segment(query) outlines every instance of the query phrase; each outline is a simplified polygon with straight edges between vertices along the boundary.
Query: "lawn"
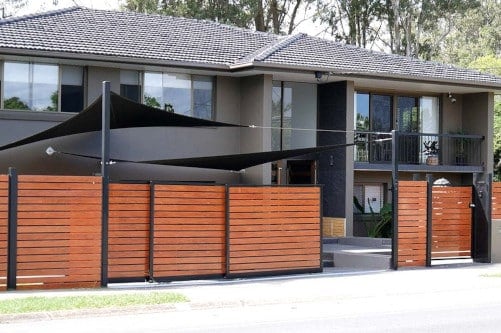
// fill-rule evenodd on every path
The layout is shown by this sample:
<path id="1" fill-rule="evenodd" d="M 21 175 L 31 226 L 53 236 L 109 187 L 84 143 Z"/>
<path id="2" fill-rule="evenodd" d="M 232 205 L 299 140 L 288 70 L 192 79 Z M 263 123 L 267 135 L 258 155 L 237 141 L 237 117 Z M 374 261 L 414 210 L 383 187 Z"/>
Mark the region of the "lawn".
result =
<path id="1" fill-rule="evenodd" d="M 40 296 L 2 300 L 0 303 L 0 314 L 10 314 L 34 312 L 41 312 L 67 310 L 82 309 L 90 309 L 116 307 L 123 307 L 141 305 L 152 305 L 174 303 L 187 302 L 188 300 L 185 296 L 177 293 L 159 292 L 150 292 L 148 293 L 133 293 L 127 294 L 105 295 L 69 296 L 62 296 L 44 297 Z"/>

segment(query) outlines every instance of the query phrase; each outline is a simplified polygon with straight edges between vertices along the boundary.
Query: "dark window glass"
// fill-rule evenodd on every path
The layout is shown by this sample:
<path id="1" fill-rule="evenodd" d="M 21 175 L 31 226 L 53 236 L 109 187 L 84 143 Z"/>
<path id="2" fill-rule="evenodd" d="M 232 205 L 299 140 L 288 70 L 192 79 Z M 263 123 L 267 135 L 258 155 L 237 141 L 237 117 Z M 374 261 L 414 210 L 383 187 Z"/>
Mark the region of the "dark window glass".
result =
<path id="1" fill-rule="evenodd" d="M 69 112 L 76 113 L 82 111 L 84 107 L 84 97 L 83 74 L 83 67 L 79 66 L 61 66 L 62 73 L 61 84 L 61 112 Z"/>
<path id="2" fill-rule="evenodd" d="M 140 97 L 141 87 L 138 85 L 121 84 L 120 89 L 120 95 L 131 100 L 139 103 L 140 101 Z"/>
<path id="3" fill-rule="evenodd" d="M 391 96 L 381 95 L 371 95 L 372 115 L 372 131 L 389 132 L 392 130 L 392 100 Z"/>
<path id="4" fill-rule="evenodd" d="M 83 110 L 84 90 L 83 86 L 63 85 L 61 87 L 61 112 L 79 112 Z"/>

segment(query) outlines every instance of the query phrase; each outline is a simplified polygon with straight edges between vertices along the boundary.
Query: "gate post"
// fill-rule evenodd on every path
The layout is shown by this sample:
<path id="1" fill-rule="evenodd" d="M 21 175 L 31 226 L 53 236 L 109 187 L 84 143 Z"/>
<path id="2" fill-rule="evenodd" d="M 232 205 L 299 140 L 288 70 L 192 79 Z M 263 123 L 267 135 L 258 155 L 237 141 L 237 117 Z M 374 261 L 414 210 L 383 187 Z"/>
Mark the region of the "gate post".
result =
<path id="1" fill-rule="evenodd" d="M 7 289 L 16 289 L 17 283 L 17 219 L 18 197 L 18 176 L 15 168 L 9 167 L 8 172 L 9 177 L 8 198 L 8 238 L 7 277 Z"/>
<path id="2" fill-rule="evenodd" d="M 110 144 L 110 106 L 111 102 L 110 97 L 110 82 L 106 81 L 103 81 L 102 86 L 102 119 L 101 142 L 101 166 L 102 188 L 102 210 L 101 214 L 102 220 L 101 237 L 101 286 L 105 288 L 108 284 L 108 234 L 109 202 L 109 166 Z"/>
<path id="3" fill-rule="evenodd" d="M 149 261 L 148 259 L 149 264 L 148 268 L 149 282 L 154 282 L 154 244 L 155 234 L 154 236 L 155 228 L 155 183 L 150 180 L 150 214 L 149 229 L 150 227 L 149 236 Z"/>
<path id="4" fill-rule="evenodd" d="M 392 251 L 392 268 L 396 270 L 398 269 L 398 153 L 397 155 L 398 147 L 398 131 L 392 130 L 392 170 L 392 216 L 393 220 Z"/>
<path id="5" fill-rule="evenodd" d="M 433 175 L 428 174 L 426 175 L 427 181 L 427 202 L 426 206 L 427 212 L 427 219 L 426 242 L 426 266 L 431 266 L 432 239 L 432 229 L 433 231 L 432 225 L 433 221 L 432 220 L 433 216 L 432 212 L 433 208 Z"/>

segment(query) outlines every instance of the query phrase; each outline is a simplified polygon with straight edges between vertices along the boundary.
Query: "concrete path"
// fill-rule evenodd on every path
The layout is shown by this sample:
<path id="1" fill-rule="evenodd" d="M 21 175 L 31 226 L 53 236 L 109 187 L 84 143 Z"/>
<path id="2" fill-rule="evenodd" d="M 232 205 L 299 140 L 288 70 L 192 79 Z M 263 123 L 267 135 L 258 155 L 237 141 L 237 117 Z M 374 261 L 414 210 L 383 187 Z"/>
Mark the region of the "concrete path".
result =
<path id="1" fill-rule="evenodd" d="M 468 297 L 471 306 L 475 306 L 476 302 L 488 300 L 501 300 L 501 264 L 491 265 L 476 264 L 462 267 L 439 267 L 393 271 L 367 271 L 335 269 L 326 269 L 324 273 L 287 276 L 283 277 L 230 280 L 220 280 L 179 282 L 162 284 L 145 284 L 111 285 L 108 289 L 85 290 L 42 291 L 35 292 L 19 291 L 0 293 L 0 301 L 11 298 L 19 298 L 31 296 L 45 296 L 54 297 L 72 295 L 131 293 L 147 293 L 153 291 L 178 292 L 188 297 L 190 302 L 171 305 L 108 309 L 104 310 L 66 311 L 54 313 L 42 313 L 18 315 L 0 315 L 0 325 L 11 322 L 49 320 L 73 317 L 94 317 L 130 313 L 136 314 L 140 313 L 188 311 L 200 309 L 209 309 L 286 304 L 337 304 L 348 308 L 362 306 L 367 299 L 380 299 L 382 304 L 400 305 L 422 307 L 429 303 L 429 293 L 436 295 L 433 306 L 450 306 Z M 407 297 L 412 297 L 414 304 L 406 304 Z"/>

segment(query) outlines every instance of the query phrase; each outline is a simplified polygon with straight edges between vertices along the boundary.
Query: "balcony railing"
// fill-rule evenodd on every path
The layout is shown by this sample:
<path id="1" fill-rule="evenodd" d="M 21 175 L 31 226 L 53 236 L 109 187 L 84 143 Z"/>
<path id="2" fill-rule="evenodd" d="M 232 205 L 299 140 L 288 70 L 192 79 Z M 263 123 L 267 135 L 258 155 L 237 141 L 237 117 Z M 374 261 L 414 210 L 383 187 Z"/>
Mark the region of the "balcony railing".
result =
<path id="1" fill-rule="evenodd" d="M 484 138 L 478 135 L 446 134 L 402 133 L 396 132 L 397 148 L 397 158 L 399 164 L 466 166 L 482 166 L 481 143 Z M 356 132 L 355 137 L 355 162 L 382 163 L 392 163 L 392 138 L 390 134 L 386 134 L 367 132 Z"/>

